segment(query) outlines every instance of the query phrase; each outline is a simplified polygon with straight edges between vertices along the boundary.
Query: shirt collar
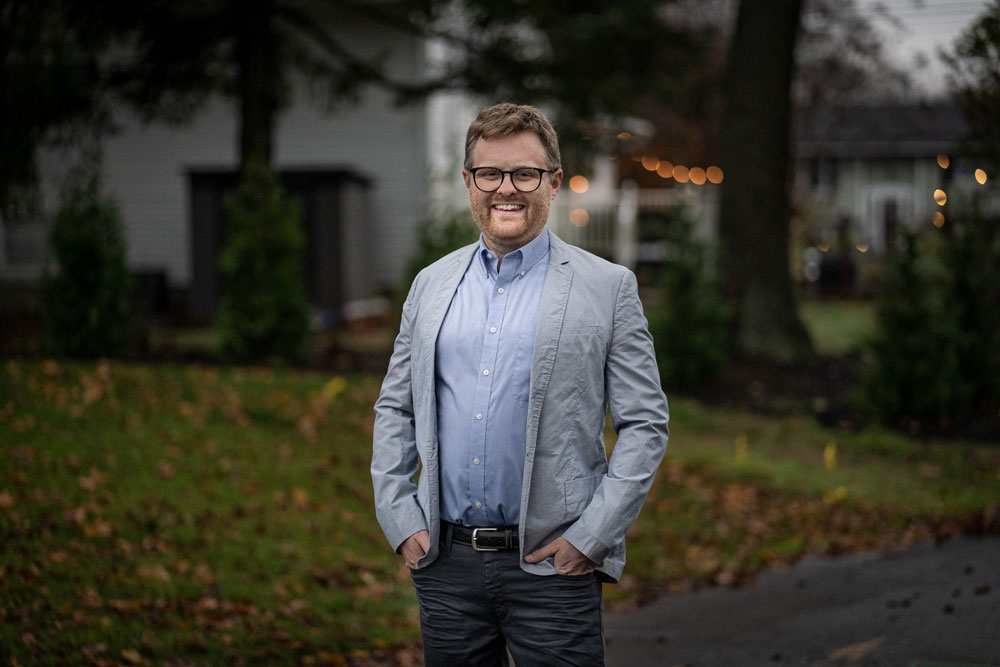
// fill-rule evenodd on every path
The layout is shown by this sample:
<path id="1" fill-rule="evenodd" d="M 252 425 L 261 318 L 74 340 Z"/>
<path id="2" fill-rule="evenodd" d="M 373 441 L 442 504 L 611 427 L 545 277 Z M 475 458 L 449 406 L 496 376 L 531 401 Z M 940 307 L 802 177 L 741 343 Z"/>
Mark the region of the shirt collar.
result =
<path id="1" fill-rule="evenodd" d="M 505 261 L 504 265 L 518 263 L 517 270 L 525 273 L 535 266 L 549 252 L 550 246 L 549 230 L 545 227 L 540 234 L 524 246 L 504 256 Z M 496 276 L 498 272 L 496 268 L 497 261 L 496 253 L 488 249 L 481 234 L 480 237 L 478 254 L 488 276 Z"/>

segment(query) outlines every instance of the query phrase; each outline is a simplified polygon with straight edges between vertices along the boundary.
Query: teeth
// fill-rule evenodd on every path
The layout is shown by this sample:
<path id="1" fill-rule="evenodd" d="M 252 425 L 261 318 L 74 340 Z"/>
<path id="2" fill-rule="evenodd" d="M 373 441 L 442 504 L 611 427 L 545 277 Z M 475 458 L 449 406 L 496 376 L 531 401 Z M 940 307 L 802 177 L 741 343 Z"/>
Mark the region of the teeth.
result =
<path id="1" fill-rule="evenodd" d="M 499 210 L 510 211 L 514 211 L 522 209 L 522 205 L 516 204 L 497 204 L 493 206 Z"/>

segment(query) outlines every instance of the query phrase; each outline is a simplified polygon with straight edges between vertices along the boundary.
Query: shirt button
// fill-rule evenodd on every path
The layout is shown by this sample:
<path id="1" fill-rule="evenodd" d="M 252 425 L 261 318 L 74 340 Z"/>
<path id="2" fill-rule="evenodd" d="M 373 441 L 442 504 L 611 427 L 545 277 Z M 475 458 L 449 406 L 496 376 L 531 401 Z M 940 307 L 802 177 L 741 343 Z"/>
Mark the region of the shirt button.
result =
<path id="1" fill-rule="evenodd" d="M 479 465 L 480 464 L 480 460 L 479 458 L 475 458 L 473 461 L 473 462 L 475 465 Z"/>
<path id="2" fill-rule="evenodd" d="M 503 294 L 505 290 L 501 287 L 502 288 L 498 288 L 498 290 L 497 290 L 499 294 Z"/>
<path id="3" fill-rule="evenodd" d="M 482 507 L 482 503 L 480 501 L 476 501 L 475 504 L 475 506 L 477 509 Z"/>
<path id="4" fill-rule="evenodd" d="M 483 419 L 483 415 L 482 413 L 478 413 L 477 415 L 476 413 L 476 419 L 479 420 Z"/>
<path id="5" fill-rule="evenodd" d="M 489 371 L 490 370 L 486 369 L 483 372 L 484 377 L 489 375 Z"/>
<path id="6" fill-rule="evenodd" d="M 525 271 L 521 271 L 519 275 L 523 277 L 525 275 Z"/>
<path id="7" fill-rule="evenodd" d="M 496 327 L 492 327 L 489 329 L 490 333 L 496 333 L 497 330 Z"/>

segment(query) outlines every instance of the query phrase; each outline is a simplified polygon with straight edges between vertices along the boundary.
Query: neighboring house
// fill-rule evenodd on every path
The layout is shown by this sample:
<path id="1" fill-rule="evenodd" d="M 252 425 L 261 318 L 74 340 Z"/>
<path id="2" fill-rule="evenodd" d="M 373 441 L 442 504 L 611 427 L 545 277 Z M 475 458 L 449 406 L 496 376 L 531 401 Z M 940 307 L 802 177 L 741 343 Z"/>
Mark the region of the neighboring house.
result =
<path id="1" fill-rule="evenodd" d="M 800 221 L 806 226 L 806 237 L 822 249 L 846 242 L 860 251 L 880 256 L 894 245 L 901 227 L 918 228 L 941 223 L 948 212 L 947 202 L 960 204 L 981 187 L 973 175 L 977 165 L 959 155 L 959 144 L 966 130 L 960 111 L 953 105 L 939 103 L 902 105 L 822 107 L 809 112 L 796 139 L 795 197 Z"/>
<path id="2" fill-rule="evenodd" d="M 386 91 L 369 87 L 358 101 L 325 112 L 321 102 L 309 100 L 309 84 L 302 84 L 295 103 L 279 115 L 274 141 L 274 163 L 288 191 L 301 199 L 307 241 L 306 268 L 310 300 L 318 309 L 336 311 L 351 301 L 368 298 L 398 285 L 415 241 L 418 224 L 429 214 L 434 189 L 438 199 L 462 188 L 459 173 L 464 132 L 476 111 L 463 97 L 444 93 L 413 106 L 398 107 Z M 217 259 L 224 242 L 222 194 L 236 182 L 238 118 L 235 102 L 219 98 L 212 100 L 185 125 L 143 124 L 123 113 L 120 132 L 104 141 L 103 180 L 105 191 L 117 201 L 123 217 L 129 265 L 147 287 L 172 294 L 174 310 L 205 322 L 212 317 L 220 294 Z M 0 229 L 0 300 L 15 306 L 15 295 L 33 292 L 45 270 L 47 230 L 56 210 L 59 179 L 72 156 L 52 151 L 43 155 L 40 166 L 44 205 L 40 219 L 4 221 Z M 397 80 L 417 80 L 434 56 L 432 44 L 372 26 L 357 25 L 345 37 L 362 52 L 389 53 L 388 72 Z"/>
<path id="3" fill-rule="evenodd" d="M 959 109 L 952 104 L 942 102 L 868 106 L 828 106 L 806 112 L 795 138 L 794 213 L 793 228 L 803 256 L 791 258 L 800 278 L 813 285 L 817 294 L 840 297 L 868 293 L 872 285 L 869 279 L 872 270 L 899 241 L 901 231 L 944 226 L 949 218 L 967 209 L 974 200 L 984 204 L 995 189 L 977 163 L 961 154 L 961 142 L 967 130 Z"/>

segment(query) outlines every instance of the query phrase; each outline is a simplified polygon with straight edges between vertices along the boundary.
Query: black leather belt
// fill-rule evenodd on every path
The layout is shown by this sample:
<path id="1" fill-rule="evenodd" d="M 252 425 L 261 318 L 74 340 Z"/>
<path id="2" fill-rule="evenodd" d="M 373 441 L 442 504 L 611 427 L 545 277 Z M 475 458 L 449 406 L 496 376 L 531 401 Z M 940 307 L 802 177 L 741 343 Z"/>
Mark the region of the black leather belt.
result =
<path id="1" fill-rule="evenodd" d="M 446 535 L 450 529 L 452 541 L 472 547 L 475 551 L 490 551 L 513 550 L 519 549 L 518 526 L 494 527 L 470 527 L 442 522 L 442 535 Z"/>

